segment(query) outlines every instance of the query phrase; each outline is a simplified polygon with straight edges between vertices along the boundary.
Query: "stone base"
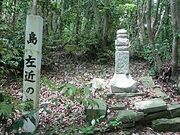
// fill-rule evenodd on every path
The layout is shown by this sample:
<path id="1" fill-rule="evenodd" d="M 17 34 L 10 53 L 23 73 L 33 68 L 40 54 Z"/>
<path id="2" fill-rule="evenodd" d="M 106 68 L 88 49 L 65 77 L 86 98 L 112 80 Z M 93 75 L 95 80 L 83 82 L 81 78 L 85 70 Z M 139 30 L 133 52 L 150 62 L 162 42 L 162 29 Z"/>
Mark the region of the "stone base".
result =
<path id="1" fill-rule="evenodd" d="M 133 80 L 130 74 L 126 75 L 127 74 L 114 74 L 113 78 L 111 79 L 110 84 L 111 92 L 114 93 L 135 93 L 136 91 L 136 85 L 135 87 L 136 81 Z"/>

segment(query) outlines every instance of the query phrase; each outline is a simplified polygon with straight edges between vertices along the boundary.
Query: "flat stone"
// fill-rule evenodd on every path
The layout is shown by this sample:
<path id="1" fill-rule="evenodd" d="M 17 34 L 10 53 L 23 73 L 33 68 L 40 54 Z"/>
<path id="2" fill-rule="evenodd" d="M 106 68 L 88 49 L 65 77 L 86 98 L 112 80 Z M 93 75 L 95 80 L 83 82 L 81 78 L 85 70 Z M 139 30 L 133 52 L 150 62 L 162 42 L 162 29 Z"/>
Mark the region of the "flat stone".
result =
<path id="1" fill-rule="evenodd" d="M 144 122 L 148 122 L 156 119 L 163 118 L 169 118 L 170 116 L 170 115 L 169 111 L 162 111 L 160 112 L 152 113 L 145 116 L 142 120 Z"/>
<path id="2" fill-rule="evenodd" d="M 122 110 L 126 108 L 127 107 L 123 104 L 118 103 L 110 106 L 109 105 L 109 109 L 112 110 Z"/>
<path id="3" fill-rule="evenodd" d="M 135 83 L 136 85 L 136 81 L 133 80 L 130 74 L 126 75 L 127 74 L 114 74 L 113 78 L 111 79 L 110 84 L 111 92 L 114 93 L 132 93 L 136 92 L 136 90 L 135 87 L 136 89 Z"/>
<path id="4" fill-rule="evenodd" d="M 169 97 L 166 93 L 162 92 L 160 88 L 154 88 L 150 90 L 154 93 L 156 93 L 154 94 L 158 97 L 160 97 L 164 99 L 169 99 Z"/>
<path id="5" fill-rule="evenodd" d="M 142 112 L 137 112 L 130 110 L 121 110 L 123 111 L 119 111 L 118 114 L 117 119 L 123 122 L 124 123 L 128 123 L 137 121 L 143 118 L 144 117 L 144 113 Z"/>
<path id="6" fill-rule="evenodd" d="M 153 77 L 147 76 L 140 78 L 140 80 L 145 87 L 150 88 L 154 88 L 155 86 L 155 84 L 152 78 Z"/>
<path id="7" fill-rule="evenodd" d="M 110 98 L 114 97 L 114 98 L 118 99 L 122 99 L 130 97 L 142 96 L 145 94 L 143 93 L 107 93 L 107 97 Z"/>
<path id="8" fill-rule="evenodd" d="M 94 101 L 98 104 L 91 107 L 90 105 L 86 110 L 86 115 L 87 117 L 86 118 L 88 122 L 90 122 L 94 119 L 98 119 L 99 117 L 104 115 L 105 116 L 106 116 L 107 110 L 107 106 L 105 102 L 105 101 L 98 99 L 94 99 Z"/>
<path id="9" fill-rule="evenodd" d="M 177 104 L 168 105 L 167 111 L 168 110 L 170 112 L 171 118 L 178 117 L 180 117 L 180 104 L 176 103 Z"/>
<path id="10" fill-rule="evenodd" d="M 177 117 L 172 119 L 168 119 L 162 118 L 164 119 L 159 119 L 152 121 L 152 126 L 154 130 L 162 132 L 162 131 L 166 132 L 164 131 L 179 132 L 180 130 L 180 117 Z"/>
<path id="11" fill-rule="evenodd" d="M 154 98 L 156 99 L 152 99 L 144 101 L 137 102 L 134 104 L 136 109 L 140 111 L 143 111 L 145 113 L 151 113 L 161 111 L 163 111 L 167 109 L 167 106 L 165 101 L 162 100 L 164 99 L 158 98 Z"/>
<path id="12" fill-rule="evenodd" d="M 124 123 L 122 124 L 122 128 L 130 128 L 135 127 L 135 122 L 131 122 L 129 123 Z"/>

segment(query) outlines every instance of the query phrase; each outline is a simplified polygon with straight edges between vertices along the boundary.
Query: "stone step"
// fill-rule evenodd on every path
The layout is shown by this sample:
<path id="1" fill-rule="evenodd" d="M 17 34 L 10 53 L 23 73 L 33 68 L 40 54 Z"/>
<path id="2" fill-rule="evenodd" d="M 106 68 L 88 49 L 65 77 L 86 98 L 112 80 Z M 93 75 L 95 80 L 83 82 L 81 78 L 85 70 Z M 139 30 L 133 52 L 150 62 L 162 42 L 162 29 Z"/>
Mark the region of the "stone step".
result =
<path id="1" fill-rule="evenodd" d="M 154 98 L 156 99 L 151 99 L 144 101 L 135 102 L 134 105 L 135 105 L 135 109 L 139 111 L 142 111 L 147 114 L 150 113 L 152 113 L 162 111 L 167 110 L 167 106 L 165 101 L 162 100 L 164 99 L 158 98 Z"/>
<path id="2" fill-rule="evenodd" d="M 168 106 L 167 110 L 169 111 L 171 118 L 178 117 L 180 117 L 180 104 L 176 103 L 169 105 Z"/>
<path id="3" fill-rule="evenodd" d="M 170 119 L 162 118 L 164 119 L 159 119 L 152 121 L 152 125 L 153 129 L 159 132 L 165 131 L 163 132 L 167 131 L 176 132 L 179 132 L 180 130 L 180 117 L 175 117 L 177 118 Z"/>
<path id="4" fill-rule="evenodd" d="M 112 98 L 113 97 L 117 99 L 122 99 L 130 97 L 141 96 L 145 95 L 143 94 L 145 93 L 107 93 L 107 98 Z"/>
<path id="5" fill-rule="evenodd" d="M 124 123 L 136 122 L 137 121 L 143 118 L 144 117 L 144 113 L 142 112 L 136 112 L 132 110 L 121 110 L 123 111 L 119 111 L 117 117 L 117 119 L 123 122 Z"/>
<path id="6" fill-rule="evenodd" d="M 123 104 L 117 103 L 108 107 L 110 108 L 108 109 L 113 110 L 122 110 L 126 108 L 127 107 Z"/>

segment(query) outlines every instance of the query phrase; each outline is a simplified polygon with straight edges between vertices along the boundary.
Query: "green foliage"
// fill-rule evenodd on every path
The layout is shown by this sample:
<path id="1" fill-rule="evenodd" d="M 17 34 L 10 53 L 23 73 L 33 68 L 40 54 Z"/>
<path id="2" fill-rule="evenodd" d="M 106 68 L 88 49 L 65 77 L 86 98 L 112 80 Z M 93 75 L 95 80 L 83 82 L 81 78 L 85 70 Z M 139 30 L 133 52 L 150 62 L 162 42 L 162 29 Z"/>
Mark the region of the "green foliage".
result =
<path id="1" fill-rule="evenodd" d="M 93 119 L 91 122 L 91 124 L 80 128 L 80 133 L 87 135 L 88 134 L 96 134 L 94 133 L 98 131 L 102 129 L 98 129 L 97 126 L 99 124 L 103 121 L 101 120 L 104 120 L 105 116 L 103 115 L 101 116 L 97 119 Z"/>
<path id="2" fill-rule="evenodd" d="M 13 97 L 9 94 L 7 92 L 1 91 L 0 94 L 0 128 L 1 126 L 0 131 L 1 133 L 2 131 L 8 134 L 12 133 L 19 133 L 19 130 L 22 129 L 23 124 L 25 120 L 30 119 L 35 125 L 35 120 L 33 116 L 34 115 L 34 111 L 31 111 L 24 115 L 22 115 L 22 113 L 26 107 L 30 105 L 28 104 L 31 104 L 30 106 L 32 106 L 32 103 L 28 103 L 20 101 Z M 17 113 L 22 116 L 17 117 Z"/>
<path id="3" fill-rule="evenodd" d="M 109 129 L 115 129 L 123 124 L 122 123 L 120 120 L 116 119 L 113 119 L 109 121 L 108 124 Z"/>
<path id="4" fill-rule="evenodd" d="M 2 69 L 0 72 L 0 74 L 11 72 L 16 73 L 21 70 L 22 70 L 23 64 L 23 54 L 24 44 L 25 38 L 24 40 L 25 30 L 24 32 L 25 24 L 25 15 L 26 13 L 25 8 L 27 8 L 28 4 L 27 0 L 18 3 L 21 5 L 19 6 L 14 7 L 13 2 L 8 0 L 6 3 L 4 1 L 3 8 L 7 9 L 3 11 L 7 15 L 5 15 L 0 23 L 0 65 L 0 69 Z M 17 15 L 20 11 L 21 13 L 21 15 L 17 17 L 15 15 L 13 19 L 13 21 L 10 17 L 15 10 Z"/>
<path id="5" fill-rule="evenodd" d="M 74 102 L 75 101 L 76 101 L 81 104 L 85 106 L 86 107 L 90 106 L 94 106 L 98 104 L 93 100 L 94 99 L 90 97 L 90 92 L 91 92 L 89 88 L 87 87 L 78 88 L 77 86 L 70 84 L 67 83 L 59 85 L 60 84 L 57 84 L 53 81 L 52 81 L 49 79 L 45 77 L 42 79 L 44 84 L 51 90 L 54 91 L 58 91 L 63 95 L 64 95 L 70 99 L 70 100 Z"/>

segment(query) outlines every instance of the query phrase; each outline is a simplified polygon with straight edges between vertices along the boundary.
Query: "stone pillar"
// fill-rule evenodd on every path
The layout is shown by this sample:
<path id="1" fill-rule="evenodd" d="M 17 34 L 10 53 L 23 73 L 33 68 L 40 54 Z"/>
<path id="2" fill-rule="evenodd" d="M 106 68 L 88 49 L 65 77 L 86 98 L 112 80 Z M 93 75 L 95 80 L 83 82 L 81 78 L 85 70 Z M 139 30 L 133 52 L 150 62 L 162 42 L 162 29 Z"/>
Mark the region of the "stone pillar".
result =
<path id="1" fill-rule="evenodd" d="M 129 41 L 127 37 L 127 31 L 123 29 L 121 29 L 117 31 L 117 36 L 115 42 L 115 50 L 116 48 L 115 57 L 115 72 L 113 77 L 110 82 L 111 92 L 114 93 L 127 93 L 136 92 L 135 87 L 135 85 L 136 81 L 134 81 L 129 73 Z"/>
<path id="2" fill-rule="evenodd" d="M 40 79 L 41 62 L 42 50 L 42 43 L 43 23 L 43 18 L 39 16 L 35 15 L 28 15 L 26 21 L 26 29 L 25 46 L 24 65 L 23 85 L 23 101 L 32 101 L 33 103 L 33 108 L 30 108 L 29 110 L 25 110 L 24 114 L 28 114 L 30 110 L 31 112 L 33 110 L 37 111 L 33 115 L 34 119 L 36 120 L 34 124 L 29 118 L 26 120 L 24 120 L 24 123 L 23 128 L 26 132 L 30 132 L 33 133 L 38 125 L 39 121 L 39 112 L 38 114 L 39 104 L 39 99 Z"/>

